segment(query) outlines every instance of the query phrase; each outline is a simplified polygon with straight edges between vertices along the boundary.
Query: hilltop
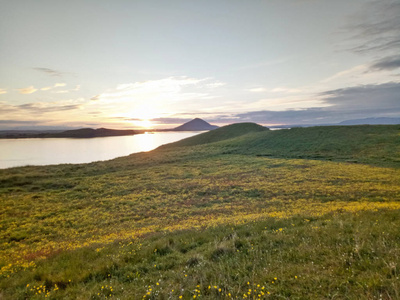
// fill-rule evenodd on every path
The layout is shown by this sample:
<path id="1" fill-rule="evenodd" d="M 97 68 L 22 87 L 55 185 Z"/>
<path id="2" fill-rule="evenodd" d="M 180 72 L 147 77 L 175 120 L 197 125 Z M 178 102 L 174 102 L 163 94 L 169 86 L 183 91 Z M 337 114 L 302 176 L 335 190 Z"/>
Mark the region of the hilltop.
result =
<path id="1" fill-rule="evenodd" d="M 268 131 L 268 129 L 260 125 L 253 123 L 237 123 L 218 128 L 211 131 L 206 132 L 171 144 L 165 145 L 165 147 L 170 147 L 191 146 L 205 144 L 207 144 L 237 137 L 250 133 Z"/>
<path id="2" fill-rule="evenodd" d="M 212 130 L 218 128 L 218 126 L 212 125 L 205 121 L 199 118 L 196 118 L 179 126 L 171 130 L 172 131 L 199 131 Z"/>

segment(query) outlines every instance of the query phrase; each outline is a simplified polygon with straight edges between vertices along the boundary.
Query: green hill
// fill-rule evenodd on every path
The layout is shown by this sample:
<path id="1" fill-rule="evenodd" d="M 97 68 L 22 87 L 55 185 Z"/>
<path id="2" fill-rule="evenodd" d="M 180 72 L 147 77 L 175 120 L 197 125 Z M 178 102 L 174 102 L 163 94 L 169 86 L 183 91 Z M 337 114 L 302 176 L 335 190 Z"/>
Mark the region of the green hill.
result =
<path id="1" fill-rule="evenodd" d="M 230 125 L 168 145 L 168 147 L 178 147 L 198 145 L 202 145 L 203 151 L 217 150 L 227 154 L 239 154 L 265 156 L 295 158 L 319 159 L 366 163 L 390 166 L 400 166 L 400 125 L 368 125 L 346 126 L 328 126 L 288 129 L 271 131 L 252 123 Z"/>
<path id="2" fill-rule="evenodd" d="M 178 147 L 199 145 L 212 143 L 241 136 L 247 134 L 257 132 L 268 131 L 268 129 L 260 125 L 253 123 L 237 123 L 239 124 L 234 124 L 215 129 L 177 142 L 169 144 L 164 146 L 164 148 Z"/>

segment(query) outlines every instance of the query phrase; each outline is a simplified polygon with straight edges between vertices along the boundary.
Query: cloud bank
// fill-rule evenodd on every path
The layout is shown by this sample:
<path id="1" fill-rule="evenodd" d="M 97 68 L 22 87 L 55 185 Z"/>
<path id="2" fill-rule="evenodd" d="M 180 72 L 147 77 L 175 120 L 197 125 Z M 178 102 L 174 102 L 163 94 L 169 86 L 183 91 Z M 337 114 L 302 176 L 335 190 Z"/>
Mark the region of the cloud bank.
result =
<path id="1" fill-rule="evenodd" d="M 211 116 L 203 115 L 208 121 L 220 124 L 226 124 L 238 122 L 254 122 L 267 125 L 290 125 L 331 124 L 338 123 L 345 120 L 356 119 L 371 117 L 400 117 L 400 83 L 396 82 L 389 82 L 391 83 L 363 85 L 339 89 L 324 91 L 313 96 L 326 104 L 324 107 L 312 107 L 300 109 L 290 109 L 278 111 L 264 110 L 251 111 L 240 113 L 220 114 L 216 116 Z M 166 123 L 181 123 L 186 122 L 187 117 L 179 118 L 161 119 L 159 120 Z M 202 114 L 192 114 L 193 118 Z"/>

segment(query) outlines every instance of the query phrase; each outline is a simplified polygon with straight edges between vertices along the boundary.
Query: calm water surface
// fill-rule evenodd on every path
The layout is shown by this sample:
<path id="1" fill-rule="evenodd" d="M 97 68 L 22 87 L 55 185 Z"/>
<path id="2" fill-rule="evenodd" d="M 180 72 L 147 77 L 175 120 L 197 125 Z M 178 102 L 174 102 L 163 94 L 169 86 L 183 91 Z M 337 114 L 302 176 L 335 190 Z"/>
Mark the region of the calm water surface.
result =
<path id="1" fill-rule="evenodd" d="M 103 160 L 107 160 L 139 152 L 152 150 L 161 145 L 180 140 L 201 133 L 199 132 L 162 132 L 151 134 L 149 133 L 130 136 L 106 137 L 86 139 L 60 138 L 50 138 L 40 139 L 36 138 L 28 139 L 0 139 L 0 169 L 12 167 L 31 165 L 45 165 L 67 163 L 86 163 Z"/>

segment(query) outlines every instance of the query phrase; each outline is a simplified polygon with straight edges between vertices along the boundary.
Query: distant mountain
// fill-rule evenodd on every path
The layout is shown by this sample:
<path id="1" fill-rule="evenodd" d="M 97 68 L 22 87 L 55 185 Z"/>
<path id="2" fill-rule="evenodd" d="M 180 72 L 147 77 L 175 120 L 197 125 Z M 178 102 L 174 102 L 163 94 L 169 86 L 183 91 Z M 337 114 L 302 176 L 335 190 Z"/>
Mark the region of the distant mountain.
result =
<path id="1" fill-rule="evenodd" d="M 186 123 L 173 129 L 173 131 L 199 131 L 212 130 L 218 128 L 218 126 L 212 125 L 205 121 L 199 118 L 196 118 Z"/>
<path id="2" fill-rule="evenodd" d="M 366 124 L 373 125 L 393 125 L 400 124 L 400 118 L 391 118 L 381 117 L 379 118 L 368 118 L 360 119 L 348 120 L 340 122 L 339 125 L 368 125 Z"/>

